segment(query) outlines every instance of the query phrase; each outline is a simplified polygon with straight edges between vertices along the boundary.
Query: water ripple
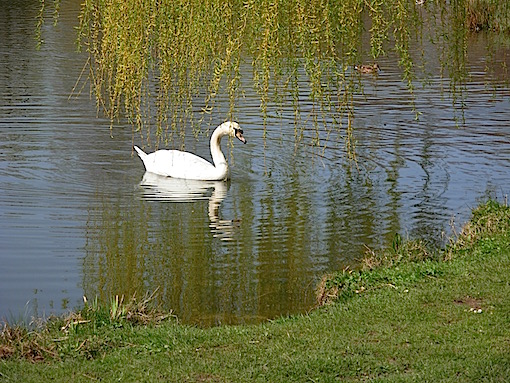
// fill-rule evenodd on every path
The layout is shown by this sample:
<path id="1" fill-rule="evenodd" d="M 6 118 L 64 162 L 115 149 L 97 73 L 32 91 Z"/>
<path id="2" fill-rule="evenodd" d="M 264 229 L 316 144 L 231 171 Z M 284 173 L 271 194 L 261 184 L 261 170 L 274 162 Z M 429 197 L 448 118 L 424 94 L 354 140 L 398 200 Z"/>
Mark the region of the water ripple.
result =
<path id="1" fill-rule="evenodd" d="M 26 33 L 32 33 L 34 14 L 2 13 L 0 52 L 0 64 L 4 69 L 0 75 L 0 228 L 0 317 L 24 310 L 27 300 L 36 310 L 61 312 L 80 303 L 82 295 L 105 297 L 115 294 L 141 294 L 159 288 L 161 301 L 187 322 L 229 321 L 235 323 L 303 311 L 313 306 L 313 286 L 320 274 L 355 265 L 367 247 L 378 249 L 390 246 L 395 233 L 437 241 L 453 216 L 458 224 L 467 218 L 470 208 L 485 194 L 508 194 L 510 150 L 510 91 L 496 76 L 490 87 L 485 86 L 487 77 L 476 63 L 464 92 L 453 101 L 447 81 L 439 77 L 437 68 L 430 68 L 427 88 L 417 81 L 413 97 L 401 80 L 395 57 L 386 58 L 380 75 L 359 78 L 364 93 L 354 97 L 355 116 L 352 122 L 357 162 L 347 160 L 344 125 L 337 127 L 329 117 L 312 118 L 318 107 L 311 102 L 305 75 L 300 83 L 298 125 L 292 99 L 268 103 L 269 116 L 263 120 L 258 93 L 247 85 L 234 113 L 244 130 L 248 145 L 222 143 L 231 165 L 231 182 L 184 187 L 169 179 L 149 180 L 140 161 L 132 152 L 132 143 L 140 144 L 126 123 L 109 130 L 109 121 L 97 117 L 94 101 L 85 96 L 67 99 L 82 68 L 68 33 L 74 33 L 67 8 L 80 6 L 65 4 L 59 32 L 48 27 L 46 45 L 38 52 L 26 45 Z M 204 129 L 196 138 L 189 134 L 185 139 L 186 149 L 210 160 L 208 134 Z M 212 128 L 223 120 L 230 110 L 229 98 L 218 93 L 215 110 L 202 128 Z M 24 16 L 31 20 L 22 32 L 17 29 Z M 250 78 L 252 68 L 242 67 L 243 78 Z M 325 145 L 328 133 L 333 139 Z"/>

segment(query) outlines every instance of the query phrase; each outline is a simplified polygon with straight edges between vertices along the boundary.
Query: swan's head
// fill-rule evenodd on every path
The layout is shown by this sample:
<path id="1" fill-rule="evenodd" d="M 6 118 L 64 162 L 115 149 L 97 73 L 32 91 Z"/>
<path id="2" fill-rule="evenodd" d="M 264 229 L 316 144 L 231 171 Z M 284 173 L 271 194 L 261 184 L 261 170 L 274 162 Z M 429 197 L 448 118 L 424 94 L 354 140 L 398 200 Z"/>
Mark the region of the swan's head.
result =
<path id="1" fill-rule="evenodd" d="M 229 136 L 238 138 L 239 140 L 245 144 L 246 144 L 246 140 L 243 135 L 243 131 L 240 127 L 238 123 L 232 121 L 228 121 L 223 124 L 227 130 L 226 132 Z"/>

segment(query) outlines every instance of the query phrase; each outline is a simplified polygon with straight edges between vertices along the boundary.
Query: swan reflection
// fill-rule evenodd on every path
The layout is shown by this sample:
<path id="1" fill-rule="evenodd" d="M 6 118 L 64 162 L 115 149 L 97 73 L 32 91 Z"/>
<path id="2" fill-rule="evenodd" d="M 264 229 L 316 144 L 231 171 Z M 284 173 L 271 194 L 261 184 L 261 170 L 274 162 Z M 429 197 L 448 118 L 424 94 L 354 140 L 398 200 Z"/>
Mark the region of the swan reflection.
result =
<path id="1" fill-rule="evenodd" d="M 190 202 L 200 200 L 208 200 L 208 214 L 210 222 L 209 226 L 214 236 L 224 241 L 230 241 L 234 239 L 234 232 L 238 222 L 234 220 L 223 220 L 219 218 L 219 206 L 226 196 L 228 191 L 228 183 L 223 181 L 206 181 L 172 178 L 146 172 L 144 175 L 140 184 L 143 191 L 143 198 L 148 200 L 166 202 Z"/>

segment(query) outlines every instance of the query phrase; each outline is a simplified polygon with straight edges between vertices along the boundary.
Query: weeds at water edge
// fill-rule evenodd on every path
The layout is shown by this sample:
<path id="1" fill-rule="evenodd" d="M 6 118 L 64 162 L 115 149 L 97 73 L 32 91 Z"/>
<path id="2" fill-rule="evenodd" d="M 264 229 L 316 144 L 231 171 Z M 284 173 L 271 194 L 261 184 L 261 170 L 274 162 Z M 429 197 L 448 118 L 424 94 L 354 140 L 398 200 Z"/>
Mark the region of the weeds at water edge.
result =
<path id="1" fill-rule="evenodd" d="M 51 317 L 44 323 L 40 324 L 36 330 L 32 331 L 25 326 L 5 324 L 0 333 L 0 360 L 15 357 L 28 360 L 32 362 L 39 362 L 51 359 L 60 359 L 65 356 L 78 355 L 91 359 L 104 352 L 109 348 L 121 345 L 122 341 L 113 337 L 97 336 L 98 328 L 124 328 L 130 326 L 152 326 L 160 324 L 164 321 L 176 318 L 171 312 L 166 312 L 158 308 L 155 302 L 157 290 L 151 294 L 147 294 L 139 300 L 134 294 L 130 299 L 126 299 L 122 296 L 116 296 L 107 304 L 102 304 L 95 298 L 91 303 L 84 296 L 84 307 L 80 310 L 61 317 Z"/>
<path id="2" fill-rule="evenodd" d="M 441 274 L 441 263 L 450 261 L 463 255 L 477 242 L 487 237 L 508 232 L 510 225 L 510 209 L 506 203 L 500 203 L 494 200 L 489 200 L 473 210 L 471 219 L 462 228 L 459 233 L 455 232 L 444 249 L 430 249 L 423 240 L 403 240 L 397 233 L 390 249 L 380 252 L 367 248 L 365 256 L 361 261 L 359 269 L 353 270 L 348 268 L 336 273 L 327 275 L 323 277 L 316 290 L 317 302 L 320 306 L 357 295 L 367 291 L 385 287 L 396 287 L 420 280 L 425 277 L 435 277 Z"/>

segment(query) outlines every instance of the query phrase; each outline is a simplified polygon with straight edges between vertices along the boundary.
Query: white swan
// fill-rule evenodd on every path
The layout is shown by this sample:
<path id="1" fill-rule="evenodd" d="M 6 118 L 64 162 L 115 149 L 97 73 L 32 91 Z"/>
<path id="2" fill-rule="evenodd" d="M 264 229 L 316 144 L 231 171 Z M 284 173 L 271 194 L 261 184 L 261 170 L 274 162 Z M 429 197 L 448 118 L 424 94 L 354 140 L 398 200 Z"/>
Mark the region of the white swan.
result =
<path id="1" fill-rule="evenodd" d="M 213 164 L 202 158 L 194 154 L 187 152 L 175 150 L 161 150 L 148 154 L 138 147 L 134 147 L 144 164 L 146 171 L 155 174 L 176 178 L 200 180 L 224 180 L 228 178 L 228 165 L 224 155 L 221 150 L 220 143 L 222 137 L 226 135 L 233 137 L 237 137 L 241 142 L 246 143 L 242 130 L 236 122 L 227 121 L 216 128 L 211 136 L 210 147 Z"/>

